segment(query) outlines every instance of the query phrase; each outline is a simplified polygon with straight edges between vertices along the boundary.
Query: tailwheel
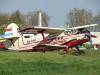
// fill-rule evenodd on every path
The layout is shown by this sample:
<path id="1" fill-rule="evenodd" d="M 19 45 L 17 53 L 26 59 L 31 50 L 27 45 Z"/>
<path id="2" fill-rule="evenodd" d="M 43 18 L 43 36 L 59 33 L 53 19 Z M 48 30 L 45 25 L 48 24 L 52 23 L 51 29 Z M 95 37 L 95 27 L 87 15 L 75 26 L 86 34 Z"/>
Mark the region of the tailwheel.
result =
<path id="1" fill-rule="evenodd" d="M 84 55 L 85 53 L 85 51 L 80 50 L 78 46 L 75 47 L 77 51 L 76 50 L 75 55 Z"/>

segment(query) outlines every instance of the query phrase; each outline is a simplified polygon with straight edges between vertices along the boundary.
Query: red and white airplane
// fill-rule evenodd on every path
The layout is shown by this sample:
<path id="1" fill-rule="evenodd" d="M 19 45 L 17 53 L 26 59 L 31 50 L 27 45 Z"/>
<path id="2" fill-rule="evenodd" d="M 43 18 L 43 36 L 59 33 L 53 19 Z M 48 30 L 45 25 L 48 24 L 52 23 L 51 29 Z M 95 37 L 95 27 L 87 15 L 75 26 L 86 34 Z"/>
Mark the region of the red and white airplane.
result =
<path id="1" fill-rule="evenodd" d="M 4 38 L 6 39 L 5 46 L 6 48 L 11 50 L 26 51 L 35 51 L 39 50 L 43 51 L 56 49 L 60 49 L 62 48 L 66 50 L 64 51 L 68 51 L 69 48 L 73 48 L 74 46 L 79 52 L 78 45 L 83 45 L 81 44 L 85 43 L 89 41 L 89 39 L 86 35 L 88 34 L 84 33 L 69 34 L 68 35 L 67 30 L 72 29 L 70 30 L 77 29 L 81 29 L 93 26 L 95 26 L 98 24 L 93 24 L 82 26 L 75 27 L 66 29 L 64 28 L 56 28 L 42 27 L 38 27 L 28 28 L 21 30 L 19 30 L 19 27 L 14 23 L 10 23 L 12 24 L 9 24 L 5 30 L 5 33 Z"/>

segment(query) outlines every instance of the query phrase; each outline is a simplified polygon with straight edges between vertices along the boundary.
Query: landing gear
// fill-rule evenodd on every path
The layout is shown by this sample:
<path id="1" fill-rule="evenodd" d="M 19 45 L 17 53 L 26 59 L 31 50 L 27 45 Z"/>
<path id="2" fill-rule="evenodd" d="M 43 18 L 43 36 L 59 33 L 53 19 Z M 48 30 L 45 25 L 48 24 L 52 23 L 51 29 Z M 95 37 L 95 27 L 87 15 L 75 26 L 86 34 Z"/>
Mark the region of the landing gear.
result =
<path id="1" fill-rule="evenodd" d="M 71 54 L 79 56 L 77 55 L 84 55 L 85 53 L 86 52 L 81 50 L 77 47 L 79 46 L 75 46 L 75 47 L 77 51 L 72 51 L 72 48 L 65 48 L 65 50 L 64 50 L 67 54 Z"/>
<path id="2" fill-rule="evenodd" d="M 86 52 L 81 50 L 77 47 L 79 46 L 77 46 L 75 47 L 77 51 L 75 52 L 73 52 L 73 54 L 78 56 L 79 55 L 84 55 L 85 53 Z"/>

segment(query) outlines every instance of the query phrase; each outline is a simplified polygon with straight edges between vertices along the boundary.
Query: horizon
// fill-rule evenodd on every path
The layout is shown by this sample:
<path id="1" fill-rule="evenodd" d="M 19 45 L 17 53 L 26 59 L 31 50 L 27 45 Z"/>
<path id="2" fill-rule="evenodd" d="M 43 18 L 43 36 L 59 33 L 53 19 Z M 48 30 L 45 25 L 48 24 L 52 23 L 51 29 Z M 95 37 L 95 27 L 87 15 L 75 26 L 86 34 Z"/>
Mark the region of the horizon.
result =
<path id="1" fill-rule="evenodd" d="M 64 26 L 67 19 L 65 18 L 67 18 L 66 15 L 67 14 L 71 11 L 69 10 L 73 10 L 75 8 L 84 9 L 88 11 L 91 11 L 94 15 L 98 13 L 99 11 L 100 13 L 100 1 L 98 0 L 61 0 L 63 1 L 59 0 L 61 1 L 56 0 L 52 1 L 54 0 L 46 0 L 42 1 L 38 0 L 26 0 L 28 1 L 24 0 L 0 0 L 0 12 L 5 13 L 12 13 L 16 11 L 17 10 L 18 10 L 22 13 L 24 14 L 28 14 L 30 12 L 39 11 L 37 10 L 42 10 L 46 12 L 46 15 L 47 13 L 49 17 L 50 15 L 50 21 L 49 25 L 50 24 L 49 26 L 56 27 L 62 27 Z"/>

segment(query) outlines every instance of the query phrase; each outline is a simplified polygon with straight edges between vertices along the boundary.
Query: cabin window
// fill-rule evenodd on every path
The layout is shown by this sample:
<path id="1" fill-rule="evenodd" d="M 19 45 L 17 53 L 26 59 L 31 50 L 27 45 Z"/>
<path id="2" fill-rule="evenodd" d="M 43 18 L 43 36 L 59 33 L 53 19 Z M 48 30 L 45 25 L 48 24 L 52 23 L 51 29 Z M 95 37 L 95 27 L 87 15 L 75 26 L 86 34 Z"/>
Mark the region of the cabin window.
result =
<path id="1" fill-rule="evenodd" d="M 24 36 L 24 38 L 30 38 L 30 36 Z"/>
<path id="2" fill-rule="evenodd" d="M 20 30 L 18 27 L 17 29 L 18 33 Z"/>
<path id="3" fill-rule="evenodd" d="M 35 32 L 33 32 L 34 35 L 38 35 L 37 34 L 36 30 Z"/>

